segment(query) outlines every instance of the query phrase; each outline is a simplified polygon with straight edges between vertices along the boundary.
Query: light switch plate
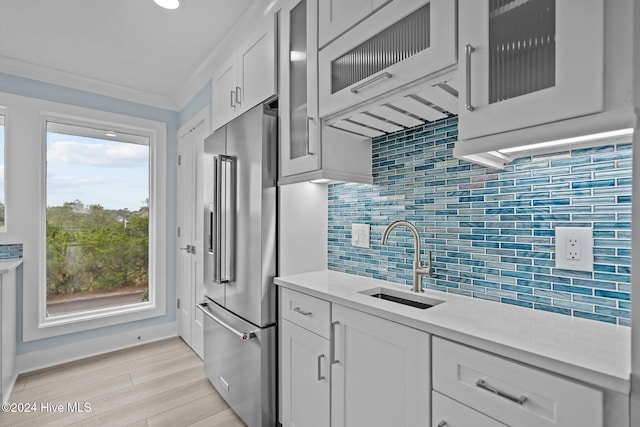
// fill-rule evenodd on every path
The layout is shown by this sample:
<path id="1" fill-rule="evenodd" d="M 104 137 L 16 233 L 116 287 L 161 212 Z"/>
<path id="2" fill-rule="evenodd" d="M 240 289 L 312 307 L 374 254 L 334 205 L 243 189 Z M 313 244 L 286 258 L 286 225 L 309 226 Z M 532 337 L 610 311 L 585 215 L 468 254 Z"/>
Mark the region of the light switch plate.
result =
<path id="1" fill-rule="evenodd" d="M 370 224 L 358 224 L 354 223 L 353 225 L 352 223 L 351 243 L 353 247 L 370 248 Z"/>
<path id="2" fill-rule="evenodd" d="M 556 268 L 583 271 L 593 271 L 593 229 L 590 227 L 555 227 L 555 234 L 556 258 Z"/>

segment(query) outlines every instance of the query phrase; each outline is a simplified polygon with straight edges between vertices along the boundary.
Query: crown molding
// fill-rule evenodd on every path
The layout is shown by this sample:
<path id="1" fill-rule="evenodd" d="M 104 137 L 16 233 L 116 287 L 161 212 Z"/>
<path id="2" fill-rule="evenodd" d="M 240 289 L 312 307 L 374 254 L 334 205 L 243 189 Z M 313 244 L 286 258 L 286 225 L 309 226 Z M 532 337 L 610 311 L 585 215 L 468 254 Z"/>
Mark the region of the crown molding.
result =
<path id="1" fill-rule="evenodd" d="M 8 74 L 70 88 L 150 106 L 173 111 L 178 111 L 176 101 L 171 97 L 147 92 L 66 72 L 0 55 L 0 73 Z"/>

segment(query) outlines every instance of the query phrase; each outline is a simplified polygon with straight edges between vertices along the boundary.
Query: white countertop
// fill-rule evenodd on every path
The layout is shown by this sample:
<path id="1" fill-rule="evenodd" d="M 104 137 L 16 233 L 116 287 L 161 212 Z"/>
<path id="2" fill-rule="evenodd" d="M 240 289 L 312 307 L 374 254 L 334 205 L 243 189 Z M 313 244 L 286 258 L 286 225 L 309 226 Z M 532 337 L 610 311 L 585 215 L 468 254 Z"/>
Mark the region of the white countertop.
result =
<path id="1" fill-rule="evenodd" d="M 427 290 L 422 295 L 445 302 L 425 310 L 370 297 L 357 292 L 377 287 L 391 288 L 411 294 L 409 286 L 327 270 L 308 273 L 276 278 L 275 283 L 282 287 L 298 291 L 400 323 L 445 338 L 501 355 L 543 369 L 614 391 L 628 394 L 630 389 L 631 355 L 631 332 L 629 327 L 618 326 L 605 323 L 476 299 L 447 293 Z"/>
<path id="2" fill-rule="evenodd" d="M 12 258 L 10 259 L 6 259 L 0 260 L 0 275 L 3 274 L 10 272 L 10 271 L 15 269 L 22 264 L 23 261 L 22 258 Z"/>

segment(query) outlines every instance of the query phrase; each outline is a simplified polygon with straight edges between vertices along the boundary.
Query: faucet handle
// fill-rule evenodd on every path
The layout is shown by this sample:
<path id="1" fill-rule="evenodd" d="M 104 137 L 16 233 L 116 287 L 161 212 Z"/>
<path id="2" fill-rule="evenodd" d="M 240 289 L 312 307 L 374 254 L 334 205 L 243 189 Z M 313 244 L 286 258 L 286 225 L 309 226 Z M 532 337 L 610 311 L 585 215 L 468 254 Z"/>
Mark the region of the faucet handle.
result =
<path id="1" fill-rule="evenodd" d="M 426 266 L 423 266 L 421 263 L 416 270 L 420 275 L 431 277 L 433 276 L 432 261 L 432 252 L 428 250 L 428 262 Z"/>

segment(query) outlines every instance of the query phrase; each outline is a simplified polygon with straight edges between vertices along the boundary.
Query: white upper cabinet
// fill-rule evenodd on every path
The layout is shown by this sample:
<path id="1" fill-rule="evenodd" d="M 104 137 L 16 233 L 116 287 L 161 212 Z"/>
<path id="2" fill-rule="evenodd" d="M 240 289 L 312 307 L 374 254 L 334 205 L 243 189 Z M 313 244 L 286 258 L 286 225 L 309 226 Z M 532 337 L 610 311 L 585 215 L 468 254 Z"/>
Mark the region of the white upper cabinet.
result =
<path id="1" fill-rule="evenodd" d="M 604 107 L 604 0 L 459 0 L 459 139 L 464 140 L 600 112 Z"/>
<path id="2" fill-rule="evenodd" d="M 212 79 L 213 92 L 212 101 L 212 110 L 214 129 L 216 129 L 232 120 L 237 114 L 236 90 L 237 86 L 237 64 L 236 55 L 234 54 L 217 70 Z"/>
<path id="3" fill-rule="evenodd" d="M 321 48 L 354 26 L 381 7 L 391 2 L 393 0 L 322 0 L 319 4 L 319 9 L 318 16 L 320 24 L 319 31 L 319 46 Z"/>
<path id="4" fill-rule="evenodd" d="M 408 84 L 419 80 L 456 63 L 456 2 L 449 0 L 394 0 L 366 18 L 321 50 L 319 54 L 319 65 L 320 117 L 326 117 L 354 107 Z M 374 10 L 377 3 L 373 2 L 368 9 L 363 7 L 362 12 Z"/>
<path id="5" fill-rule="evenodd" d="M 280 13 L 280 65 L 279 69 L 280 89 L 279 100 L 280 134 L 280 185 L 313 180 L 327 180 L 372 183 L 371 162 L 371 143 L 368 138 L 329 130 L 323 124 L 318 112 L 318 0 L 289 0 L 282 3 Z"/>
<path id="6" fill-rule="evenodd" d="M 292 0 L 284 3 L 280 12 L 281 27 L 280 36 L 281 49 L 280 64 L 281 93 L 279 97 L 281 150 L 281 176 L 288 176 L 319 169 L 321 165 L 319 152 L 320 130 L 318 112 L 317 71 L 317 39 L 318 29 L 316 12 L 318 5 L 318 0 Z"/>
<path id="7" fill-rule="evenodd" d="M 225 62 L 214 72 L 212 80 L 212 121 L 214 130 L 227 123 L 235 117 L 277 94 L 275 19 L 271 14 L 256 25 L 248 36 Z"/>

